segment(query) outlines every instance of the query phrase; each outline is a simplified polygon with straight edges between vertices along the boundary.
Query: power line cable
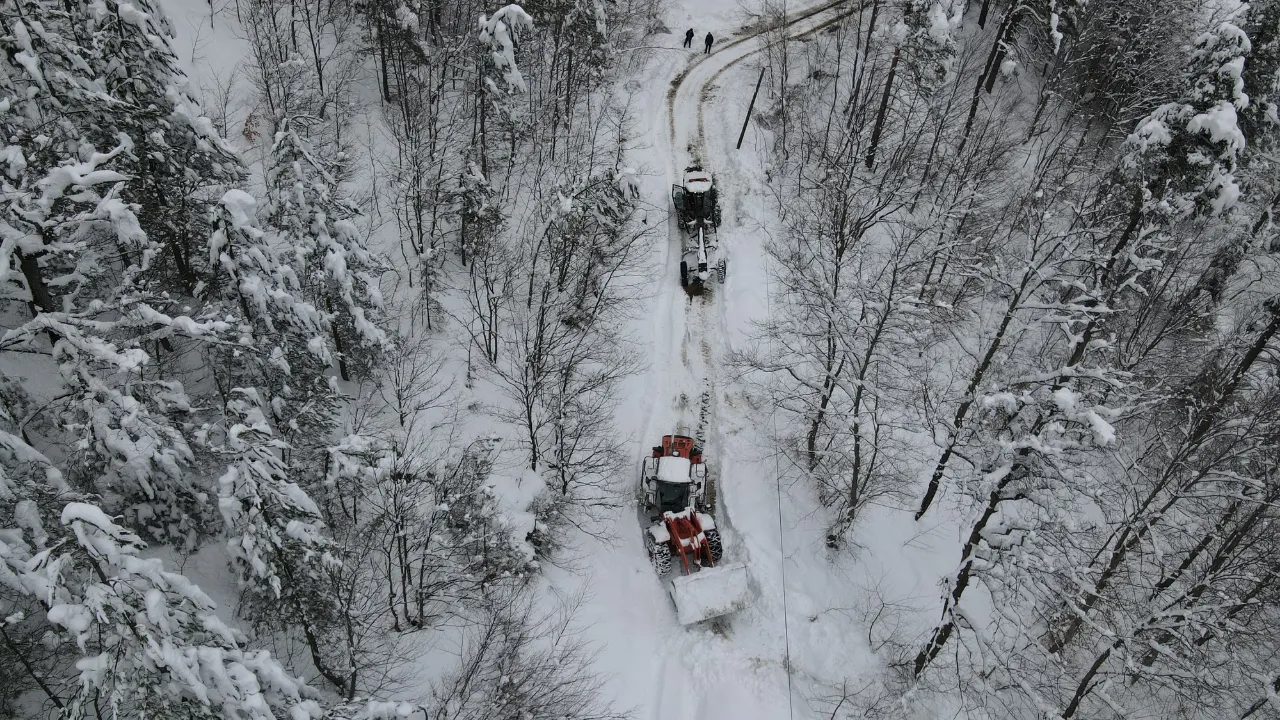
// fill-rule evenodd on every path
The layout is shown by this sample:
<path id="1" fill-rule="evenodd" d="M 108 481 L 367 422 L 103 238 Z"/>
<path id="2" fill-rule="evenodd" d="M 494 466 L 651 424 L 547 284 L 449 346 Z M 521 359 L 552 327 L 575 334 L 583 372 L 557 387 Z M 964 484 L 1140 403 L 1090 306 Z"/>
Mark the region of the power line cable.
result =
<path id="1" fill-rule="evenodd" d="M 776 411 L 778 406 L 775 375 L 771 372 L 770 377 L 771 419 L 775 461 L 775 484 L 778 514 L 779 543 L 782 589 L 784 636 L 784 670 L 786 674 L 789 715 L 790 720 L 794 720 L 793 686 L 789 636 L 789 621 L 786 572 L 787 557 L 786 553 L 782 507 L 780 450 Z M 773 316 L 772 309 L 771 274 L 767 249 L 763 248 L 765 261 L 766 313 L 771 319 Z M 770 345 L 776 354 L 775 338 L 770 336 Z"/>

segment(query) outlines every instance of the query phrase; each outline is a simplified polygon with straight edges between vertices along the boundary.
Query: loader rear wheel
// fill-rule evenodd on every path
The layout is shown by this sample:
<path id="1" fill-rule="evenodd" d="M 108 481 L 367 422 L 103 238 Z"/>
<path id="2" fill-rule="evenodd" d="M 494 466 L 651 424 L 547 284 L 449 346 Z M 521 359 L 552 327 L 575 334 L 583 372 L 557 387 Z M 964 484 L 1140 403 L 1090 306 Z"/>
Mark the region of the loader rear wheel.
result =
<path id="1" fill-rule="evenodd" d="M 724 284 L 727 272 L 727 260 L 721 259 L 717 265 L 717 279 L 720 284 Z"/>
<path id="2" fill-rule="evenodd" d="M 682 287 L 688 286 L 688 265 L 686 261 L 681 261 L 680 268 L 680 283 Z"/>
<path id="3" fill-rule="evenodd" d="M 713 529 L 705 532 L 706 541 L 711 553 L 712 560 L 716 565 L 720 564 L 723 554 L 723 547 L 721 538 L 717 530 Z"/>

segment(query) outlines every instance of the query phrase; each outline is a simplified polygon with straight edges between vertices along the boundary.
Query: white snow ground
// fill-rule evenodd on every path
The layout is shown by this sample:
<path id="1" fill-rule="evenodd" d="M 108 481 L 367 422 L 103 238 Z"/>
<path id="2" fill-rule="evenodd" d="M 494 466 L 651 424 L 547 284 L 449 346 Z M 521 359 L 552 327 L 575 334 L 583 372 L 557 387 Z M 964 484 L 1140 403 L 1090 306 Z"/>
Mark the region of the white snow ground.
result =
<path id="1" fill-rule="evenodd" d="M 678 625 L 673 605 L 647 560 L 634 507 L 621 508 L 611 522 L 612 540 L 582 535 L 574 547 L 584 569 L 546 568 L 551 593 L 567 597 L 586 588 L 590 595 L 578 619 L 601 652 L 594 669 L 611 678 L 607 688 L 619 708 L 632 710 L 637 718 L 684 720 L 829 717 L 819 699 L 846 679 L 855 689 L 885 661 L 868 648 L 870 599 L 877 591 L 898 602 L 916 601 L 930 615 L 905 619 L 910 628 L 930 621 L 937 604 L 937 580 L 954 568 L 956 542 L 936 543 L 938 531 L 920 527 L 904 512 L 869 513 L 859 526 L 859 554 L 830 555 L 823 544 L 827 522 L 805 485 L 787 478 L 785 462 L 777 459 L 771 403 L 725 367 L 730 352 L 753 343 L 753 323 L 769 314 L 766 238 L 778 228 L 764 174 L 769 136 L 752 122 L 741 150 L 733 149 L 759 69 L 763 38 L 741 28 L 757 8 L 740 0 L 676 0 L 662 18 L 672 33 L 645 39 L 646 49 L 633 52 L 625 90 L 636 94 L 638 149 L 628 162 L 650 172 L 641 183 L 648 221 L 670 225 L 646 262 L 654 289 L 632 331 L 650 366 L 623 386 L 616 415 L 618 432 L 634 440 L 634 473 L 618 479 L 618 490 L 630 497 L 638 477 L 639 460 L 660 437 L 682 426 L 697 432 L 720 481 L 718 523 L 725 537 L 726 560 L 746 563 L 755 593 L 752 606 L 715 627 Z M 719 238 L 729 257 L 728 279 L 708 297 L 689 298 L 678 285 L 679 237 L 670 216 L 670 188 L 695 151 L 717 180 L 725 218 Z M 160 0 L 173 22 L 182 59 L 201 86 L 232 72 L 248 48 L 224 15 L 211 25 L 205 0 Z M 824 0 L 791 6 L 788 37 L 804 37 L 849 11 Z M 229 123 L 231 139 L 251 161 L 259 159 L 238 133 L 247 110 L 237 106 Z M 401 699 L 426 691 L 432 672 L 417 665 Z M 189 567 L 203 586 L 227 580 L 214 564 Z M 890 612 L 869 635 L 876 638 L 899 620 Z M 701 42 L 708 29 L 717 37 L 712 55 L 702 55 Z M 680 47 L 687 27 L 695 29 L 694 49 Z M 757 102 L 758 112 L 769 103 L 767 85 Z M 954 519 L 945 522 L 946 534 L 955 535 Z"/>

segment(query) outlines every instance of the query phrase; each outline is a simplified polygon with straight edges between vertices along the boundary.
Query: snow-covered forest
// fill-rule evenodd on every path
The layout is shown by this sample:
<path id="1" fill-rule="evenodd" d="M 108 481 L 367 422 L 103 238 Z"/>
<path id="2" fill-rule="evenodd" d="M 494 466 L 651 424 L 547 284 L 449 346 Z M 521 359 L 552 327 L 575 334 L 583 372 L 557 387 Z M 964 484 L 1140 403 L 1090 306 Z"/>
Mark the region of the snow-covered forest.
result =
<path id="1" fill-rule="evenodd" d="M 528 0 L 0 0 L 0 125 L 0 718 L 123 718 L 525 720 L 1280 718 L 1280 228 L 1280 0 Z M 656 487 L 683 489 L 676 514 Z"/>

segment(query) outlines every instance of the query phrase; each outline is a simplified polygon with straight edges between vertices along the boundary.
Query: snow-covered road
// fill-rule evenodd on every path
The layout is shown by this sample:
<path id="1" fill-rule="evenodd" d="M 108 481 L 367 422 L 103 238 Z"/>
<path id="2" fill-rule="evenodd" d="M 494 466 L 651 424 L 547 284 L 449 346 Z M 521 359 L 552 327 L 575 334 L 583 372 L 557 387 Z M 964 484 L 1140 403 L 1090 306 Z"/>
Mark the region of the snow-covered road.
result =
<path id="1" fill-rule="evenodd" d="M 841 571 L 826 561 L 820 545 L 821 528 L 792 537 L 797 529 L 795 504 L 779 492 L 769 407 L 751 407 L 745 389 L 724 367 L 731 350 L 751 343 L 752 323 L 768 312 L 767 279 L 763 235 L 771 221 L 756 135 L 738 152 L 734 147 L 756 71 L 747 66 L 766 48 L 766 34 L 743 31 L 732 37 L 713 26 L 721 44 L 712 54 L 663 51 L 650 56 L 632 85 L 646 110 L 638 131 L 648 145 L 636 159 L 650 171 L 642 190 L 653 205 L 648 218 L 669 230 L 648 258 L 656 287 L 635 332 L 648 353 L 649 371 L 626 387 L 618 418 L 620 430 L 635 437 L 635 465 L 661 435 L 683 427 L 698 434 L 720 482 L 718 522 L 726 539 L 726 560 L 745 561 L 751 573 L 755 604 L 718 627 L 682 627 L 646 557 L 633 510 L 618 512 L 615 545 L 590 538 L 584 551 L 592 558 L 591 602 L 583 609 L 590 636 L 601 646 L 600 669 L 612 675 L 619 706 L 634 709 L 639 717 L 669 720 L 779 718 L 792 716 L 792 684 L 787 675 L 788 636 L 824 647 L 819 656 L 802 653 L 820 664 L 835 661 L 851 668 L 864 659 L 862 640 L 833 637 L 827 624 L 811 621 L 814 606 L 829 607 L 831 602 L 811 600 L 810 592 L 840 592 L 823 578 Z M 688 297 L 677 282 L 681 236 L 670 214 L 670 187 L 695 157 L 715 174 L 725 212 L 718 239 L 729 254 L 729 280 L 703 297 Z M 827 2 L 792 11 L 784 35 L 793 38 L 813 33 L 851 12 L 847 4 Z M 682 39 L 681 18 L 696 26 L 701 18 L 732 14 L 730 0 L 714 0 L 697 8 L 700 17 L 674 18 L 677 32 L 663 39 L 676 49 Z M 819 582 L 791 577 L 797 562 L 783 553 L 796 540 L 809 560 L 801 572 Z M 795 717 L 808 717 L 805 701 L 796 696 Z M 622 490 L 632 492 L 636 476 L 619 479 Z M 762 95 L 757 110 L 770 101 Z"/>

